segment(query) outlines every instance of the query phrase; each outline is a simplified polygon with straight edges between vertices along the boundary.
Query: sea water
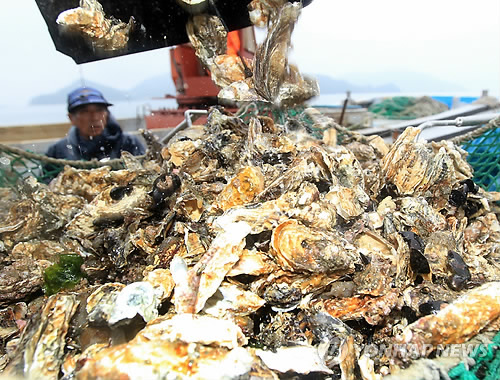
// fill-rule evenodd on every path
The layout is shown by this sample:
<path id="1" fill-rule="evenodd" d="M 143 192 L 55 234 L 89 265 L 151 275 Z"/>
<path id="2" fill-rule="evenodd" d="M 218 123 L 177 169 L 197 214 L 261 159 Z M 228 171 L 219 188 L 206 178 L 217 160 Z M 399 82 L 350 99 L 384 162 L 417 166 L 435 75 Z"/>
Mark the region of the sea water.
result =
<path id="1" fill-rule="evenodd" d="M 48 104 L 46 105 L 26 105 L 4 106 L 0 105 L 0 127 L 5 126 L 56 124 L 68 122 L 66 104 Z M 114 102 L 110 110 L 114 117 L 119 120 L 126 119 L 141 119 L 151 111 L 156 109 L 167 109 L 178 108 L 175 99 L 166 99 L 149 99 Z M 464 93 L 449 94 L 437 93 L 433 94 L 413 93 L 351 93 L 350 98 L 355 101 L 367 101 L 374 99 L 395 96 L 421 96 L 426 95 L 439 97 L 456 98 L 477 98 L 478 94 Z M 346 98 L 346 93 L 337 93 L 335 94 L 323 94 L 311 100 L 307 103 L 311 105 L 334 106 L 341 106 Z"/>

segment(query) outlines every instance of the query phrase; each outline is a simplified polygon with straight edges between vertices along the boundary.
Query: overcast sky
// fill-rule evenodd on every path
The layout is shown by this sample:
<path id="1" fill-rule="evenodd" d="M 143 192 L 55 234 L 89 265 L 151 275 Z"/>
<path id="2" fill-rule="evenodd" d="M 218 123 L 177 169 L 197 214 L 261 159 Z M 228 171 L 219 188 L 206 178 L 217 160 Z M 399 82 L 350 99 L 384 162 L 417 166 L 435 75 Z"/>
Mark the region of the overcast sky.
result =
<path id="1" fill-rule="evenodd" d="M 479 93 L 483 88 L 498 96 L 500 93 L 500 0 L 378 0 L 314 0 L 303 12 L 292 37 L 293 45 L 292 60 L 302 72 L 327 74 L 334 78 L 353 77 L 353 73 L 368 73 L 402 71 L 426 73 L 436 78 L 457 84 L 467 90 Z M 43 19 L 34 0 L 0 0 L 0 90 L 0 104 L 26 104 L 32 96 L 55 91 L 82 77 L 88 80 L 127 90 L 148 77 L 169 71 L 169 57 L 167 48 L 77 66 L 69 57 L 56 51 Z"/>

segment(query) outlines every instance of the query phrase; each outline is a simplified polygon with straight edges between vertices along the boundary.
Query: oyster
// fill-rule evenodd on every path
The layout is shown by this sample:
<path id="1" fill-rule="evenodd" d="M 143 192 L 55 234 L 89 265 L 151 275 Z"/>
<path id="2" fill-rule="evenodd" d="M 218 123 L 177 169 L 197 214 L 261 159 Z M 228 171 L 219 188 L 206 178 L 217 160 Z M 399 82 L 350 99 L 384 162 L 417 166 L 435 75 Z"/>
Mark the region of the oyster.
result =
<path id="1" fill-rule="evenodd" d="M 116 297 L 112 311 L 108 321 L 112 325 L 119 323 L 121 321 L 134 318 L 138 314 L 147 322 L 157 317 L 158 315 L 157 310 L 160 298 L 164 293 L 163 289 L 158 289 L 158 293 L 149 282 L 136 282 L 126 286 L 120 290 Z"/>
<path id="2" fill-rule="evenodd" d="M 78 305 L 78 301 L 74 295 L 66 295 L 58 294 L 50 297 L 39 315 L 31 321 L 22 337 L 14 357 L 6 370 L 6 373 L 12 375 L 28 376 L 40 379 L 57 379 L 63 359 L 65 343 L 65 338 L 68 331 L 70 320 L 74 314 Z"/>
<path id="3" fill-rule="evenodd" d="M 280 348 L 276 352 L 260 350 L 256 350 L 256 355 L 270 368 L 278 371 L 284 373 L 291 371 L 302 374 L 308 374 L 311 372 L 319 372 L 329 374 L 333 374 L 332 370 L 327 367 L 325 361 L 325 355 L 329 344 L 325 344 L 319 347 L 308 346 L 304 345 Z"/>
<path id="4" fill-rule="evenodd" d="M 254 313 L 265 304 L 265 301 L 253 292 L 245 290 L 237 285 L 223 282 L 217 291 L 207 302 L 203 310 L 207 314 L 219 318 L 228 318 L 235 315 L 237 316 L 248 315 Z"/>
<path id="5" fill-rule="evenodd" d="M 319 89 L 316 81 L 312 79 L 304 79 L 295 67 L 289 66 L 287 56 L 290 45 L 290 38 L 296 21 L 300 13 L 301 5 L 296 3 L 294 4 L 286 3 L 281 8 L 275 19 L 271 23 L 266 39 L 256 52 L 253 77 L 256 92 L 265 99 L 273 104 L 291 106 L 301 103 L 319 93 Z"/>
<path id="6" fill-rule="evenodd" d="M 449 153 L 457 148 L 448 145 L 440 147 L 438 151 L 435 151 L 422 142 L 416 142 L 420 132 L 419 128 L 408 127 L 399 137 L 382 160 L 382 175 L 386 182 L 394 185 L 400 195 L 412 195 L 417 196 L 427 194 L 427 192 L 434 196 L 445 196 L 450 193 L 452 184 L 464 179 L 462 171 L 470 172 L 470 170 L 462 169 L 459 165 L 470 168 L 468 164 L 461 159 L 460 153 Z M 457 159 L 461 161 L 456 163 Z"/>
<path id="7" fill-rule="evenodd" d="M 338 318 L 342 320 L 352 320 L 364 318 L 369 324 L 375 325 L 380 323 L 383 319 L 386 316 L 397 306 L 398 300 L 398 290 L 393 290 L 380 297 L 357 296 L 349 298 L 335 299 L 326 300 L 313 303 L 313 307 L 323 310 L 335 318 Z"/>
<path id="8" fill-rule="evenodd" d="M 309 302 L 312 294 L 319 293 L 335 281 L 339 279 L 340 275 L 323 273 L 315 274 L 293 274 L 289 272 L 278 270 L 265 277 L 253 282 L 250 289 L 262 297 L 277 310 L 290 310 L 296 308 L 303 302 Z"/>
<path id="9" fill-rule="evenodd" d="M 242 205 L 253 201 L 256 195 L 264 190 L 264 178 L 259 167 L 246 167 L 241 170 L 224 188 L 218 196 L 218 198 L 214 206 L 219 208 L 225 211 L 230 208 L 238 205 Z"/>
<path id="10" fill-rule="evenodd" d="M 247 250 L 243 250 L 242 254 L 240 258 L 236 264 L 230 270 L 227 275 L 229 277 L 237 276 L 242 274 L 251 275 L 259 275 L 268 274 L 277 270 L 278 266 L 274 262 L 273 260 L 264 253 L 253 250 L 251 251 Z"/>
<path id="11" fill-rule="evenodd" d="M 134 26 L 133 18 L 130 19 L 128 25 L 112 17 L 107 19 L 102 6 L 97 0 L 80 0 L 80 7 L 71 9 L 61 12 L 57 18 L 56 23 L 61 26 L 62 33 L 76 33 L 84 37 L 85 41 L 94 48 L 101 49 L 104 51 L 109 51 L 125 49 L 129 40 L 129 36 Z"/>
<path id="12" fill-rule="evenodd" d="M 304 373 L 315 372 L 355 379 L 359 372 L 373 379 L 397 369 L 398 363 L 385 356 L 369 359 L 361 353 L 370 341 L 376 344 L 407 343 L 421 345 L 469 339 L 475 332 L 449 325 L 471 318 L 476 331 L 495 329 L 495 281 L 499 278 L 498 256 L 499 224 L 491 203 L 494 199 L 463 178 L 463 171 L 429 187 L 417 185 L 411 194 L 401 194 L 396 186 L 376 187 L 386 179 L 384 171 L 371 178 L 367 189 L 366 165 L 382 165 L 384 148 L 355 137 L 345 145 L 335 147 L 259 115 L 246 122 L 214 108 L 205 126 L 187 139 L 172 140 L 164 150 L 162 173 L 130 161 L 131 169 L 119 171 L 116 184 L 111 183 L 111 171 L 100 183 L 87 171 L 62 174 L 67 193 L 86 206 L 78 213 L 58 214 L 58 229 L 36 240 L 13 242 L 9 223 L 2 236 L 9 242 L 0 258 L 10 287 L 1 303 L 6 309 L 19 300 L 27 301 L 28 313 L 8 329 L 6 352 L 27 346 L 24 336 L 17 340 L 25 318 L 53 298 L 32 300 L 42 288 L 42 272 L 59 254 L 80 253 L 87 276 L 74 290 L 82 304 L 68 326 L 65 339 L 65 355 L 56 354 L 57 366 L 67 377 L 94 378 L 115 375 L 139 378 L 146 375 L 210 378 L 220 376 L 220 365 L 228 377 L 255 375 L 276 376 L 289 371 Z M 438 154 L 449 156 L 438 160 L 459 162 L 454 146 L 440 146 L 436 153 L 429 144 L 411 142 L 430 154 L 429 166 Z M 86 181 L 100 188 L 98 195 L 86 190 L 76 197 L 70 188 Z M 32 183 L 27 194 L 38 193 L 51 200 L 51 189 Z M 281 361 L 298 353 L 305 356 L 301 364 Z M 29 274 L 29 282 L 22 282 L 8 268 Z M 8 368 L 18 368 L 23 359 L 17 353 Z M 180 149 L 186 141 L 191 153 L 185 157 Z M 22 333 L 29 337 L 33 328 L 28 323 Z M 464 202 L 457 206 L 458 194 L 466 193 Z"/>
<path id="13" fill-rule="evenodd" d="M 299 16 L 302 4 L 271 0 L 268 5 L 266 1 L 253 1 L 249 6 L 251 20 L 259 25 L 267 24 L 269 28 L 265 41 L 256 51 L 253 66 L 253 72 L 251 76 L 246 73 L 253 65 L 245 64 L 239 65 L 245 79 L 228 83 L 219 94 L 218 97 L 222 103 L 227 103 L 257 101 L 266 102 L 279 106 L 290 107 L 301 103 L 319 94 L 319 87 L 316 80 L 300 74 L 297 67 L 288 63 L 287 55 L 291 45 L 291 36 L 295 23 Z M 239 79 L 233 73 L 232 79 Z"/>
<path id="14" fill-rule="evenodd" d="M 226 54 L 227 48 L 227 28 L 217 16 L 213 16 L 206 14 L 201 14 L 195 16 L 187 22 L 186 29 L 188 36 L 197 56 L 203 64 L 211 72 L 211 77 L 215 84 L 222 88 L 229 86 L 235 82 L 239 82 L 251 84 L 251 80 L 247 80 L 252 75 L 252 61 L 246 58 L 239 56 L 235 56 Z"/>
<path id="15" fill-rule="evenodd" d="M 95 378 L 112 378 L 118 376 L 126 376 L 132 379 L 138 379 L 146 377 L 152 379 L 158 379 L 174 375 L 179 378 L 201 379 L 225 377 L 232 378 L 249 373 L 253 360 L 252 355 L 239 345 L 245 342 L 244 337 L 238 327 L 228 320 L 222 320 L 207 316 L 202 317 L 186 314 L 178 315 L 171 319 L 159 318 L 153 321 L 140 332 L 134 339 L 127 343 L 113 347 L 105 348 L 86 360 L 82 368 L 76 371 L 76 377 L 80 379 Z M 144 364 L 137 366 L 139 362 Z"/>
<path id="16" fill-rule="evenodd" d="M 186 24 L 186 30 L 191 43 L 198 57 L 205 66 L 210 69 L 215 66 L 215 61 L 216 57 L 226 53 L 227 45 L 226 40 L 227 36 L 227 32 L 223 23 L 218 17 L 205 14 L 199 14 L 201 15 L 196 15 Z M 215 84 L 219 84 L 216 77 L 214 77 Z"/>
<path id="17" fill-rule="evenodd" d="M 108 166 L 104 166 L 90 170 L 76 169 L 69 166 L 65 166 L 62 172 L 49 184 L 49 188 L 55 193 L 64 194 L 71 194 L 80 196 L 89 202 L 109 186 L 124 187 L 133 182 L 136 178 L 140 177 L 140 172 L 129 170 L 113 170 Z"/>
<path id="18" fill-rule="evenodd" d="M 180 282 L 174 277 L 176 284 L 174 293 L 176 310 L 179 313 L 196 313 L 202 310 L 207 300 L 214 294 L 224 278 L 231 268 L 239 259 L 244 246 L 244 238 L 250 233 L 250 226 L 244 222 L 238 222 L 229 226 L 215 238 L 207 251 L 196 265 L 187 272 Z"/>
<path id="19" fill-rule="evenodd" d="M 118 293 L 126 286 L 120 283 L 108 283 L 101 286 L 94 290 L 87 299 L 86 306 L 86 311 L 88 314 L 88 321 L 92 324 L 108 324 L 110 318 L 113 311 Z"/>
<path id="20" fill-rule="evenodd" d="M 148 283 L 152 285 L 155 291 L 155 294 L 158 294 L 158 298 L 160 302 L 164 301 L 170 297 L 175 286 L 175 285 L 170 269 L 156 269 L 150 272 L 145 276 L 143 280 Z"/>
<path id="21" fill-rule="evenodd" d="M 255 26 L 263 28 L 268 24 L 271 13 L 275 13 L 285 4 L 286 0 L 252 0 L 248 6 L 249 12 L 249 16 L 251 21 Z"/>
<path id="22" fill-rule="evenodd" d="M 23 299 L 41 290 L 43 283 L 43 271 L 52 264 L 50 261 L 44 260 L 35 260 L 28 257 L 24 257 L 14 261 L 11 265 L 5 265 L 1 267 L 0 276 L 0 305 L 3 305 Z"/>
<path id="23" fill-rule="evenodd" d="M 289 220 L 277 226 L 273 232 L 272 241 L 272 253 L 275 257 L 278 263 L 283 269 L 291 271 L 306 271 L 316 273 L 328 272 L 332 273 L 341 271 L 347 274 L 354 269 L 354 264 L 357 260 L 357 256 L 354 251 L 349 249 L 340 236 L 332 232 L 328 233 L 321 231 L 317 231 L 307 227 L 294 220 Z"/>
<path id="24" fill-rule="evenodd" d="M 25 319 L 28 313 L 27 306 L 24 302 L 20 302 L 15 304 L 4 309 L 0 309 L 0 339 L 4 342 L 8 341 L 18 336 L 23 330 L 26 325 Z M 3 351 L 4 347 L 1 347 L 2 351 Z"/>
<path id="25" fill-rule="evenodd" d="M 444 230 L 447 226 L 445 217 L 432 207 L 428 203 L 424 198 L 418 197 L 405 197 L 400 199 L 401 204 L 398 211 L 393 214 L 395 224 L 400 226 L 399 229 L 403 230 L 408 227 L 410 227 L 421 236 L 427 236 L 431 233 Z"/>
<path id="26" fill-rule="evenodd" d="M 491 282 L 471 290 L 434 315 L 424 316 L 408 326 L 404 329 L 401 336 L 397 337 L 398 342 L 403 342 L 409 344 L 415 344 L 421 350 L 426 345 L 430 345 L 435 346 L 439 344 L 462 343 L 479 333 L 483 328 L 500 316 L 500 282 Z"/>
<path id="27" fill-rule="evenodd" d="M 150 192 L 151 186 L 139 185 L 130 186 L 126 191 L 116 191 L 117 187 L 108 187 L 104 190 L 89 203 L 84 206 L 81 212 L 76 215 L 66 227 L 66 235 L 79 241 L 85 249 L 96 254 L 106 255 L 118 266 L 124 266 L 128 256 L 133 247 L 133 240 L 124 246 L 118 242 L 125 240 L 124 236 L 130 224 L 152 215 L 155 211 L 164 207 L 165 199 L 172 193 L 170 188 L 164 193 L 158 189 L 155 182 Z M 161 179 L 160 175 L 156 180 Z"/>
<path id="28" fill-rule="evenodd" d="M 29 177 L 23 184 L 20 192 L 20 196 L 17 200 L 13 202 L 8 214 L 0 226 L 0 235 L 4 244 L 7 249 L 11 249 L 16 243 L 46 236 L 56 233 L 65 226 L 85 203 L 81 197 L 72 195 L 57 194 L 53 192 L 45 185 L 37 182 L 33 177 Z"/>

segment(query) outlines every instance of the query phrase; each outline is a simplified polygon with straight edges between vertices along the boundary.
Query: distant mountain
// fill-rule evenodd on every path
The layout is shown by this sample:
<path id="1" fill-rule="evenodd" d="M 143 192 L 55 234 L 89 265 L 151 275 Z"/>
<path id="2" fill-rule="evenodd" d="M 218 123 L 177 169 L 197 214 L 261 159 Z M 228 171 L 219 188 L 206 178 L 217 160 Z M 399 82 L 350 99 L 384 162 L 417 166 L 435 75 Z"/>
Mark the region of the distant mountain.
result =
<path id="1" fill-rule="evenodd" d="M 399 87 L 391 83 L 383 83 L 375 85 L 369 84 L 362 85 L 360 84 L 355 84 L 349 81 L 342 79 L 334 79 L 329 76 L 321 74 L 312 74 L 311 76 L 316 78 L 319 82 L 321 95 L 322 94 L 345 93 L 347 91 L 358 93 L 369 93 L 400 92 Z"/>
<path id="2" fill-rule="evenodd" d="M 81 86 L 81 82 L 74 82 L 69 85 L 54 92 L 33 97 L 30 101 L 29 105 L 65 104 L 67 100 L 68 93 Z M 119 101 L 126 101 L 127 97 L 125 93 L 112 87 L 107 86 L 97 83 L 90 81 L 86 81 L 86 86 L 95 88 L 99 90 L 103 93 L 105 98 L 111 103 Z"/>
<path id="3" fill-rule="evenodd" d="M 128 90 L 120 90 L 87 80 L 86 85 L 100 90 L 108 101 L 112 103 L 121 101 L 138 100 L 157 98 L 163 97 L 168 94 L 175 95 L 175 87 L 173 82 L 169 73 L 148 78 Z M 321 74 L 310 75 L 318 80 L 322 94 L 344 93 L 347 91 L 358 93 L 370 93 L 399 92 L 401 88 L 391 83 L 373 84 L 369 83 L 365 85 L 353 83 L 343 79 L 335 79 L 329 76 Z M 30 101 L 31 105 L 62 104 L 66 103 L 68 93 L 81 85 L 78 81 L 73 83 L 54 92 L 33 97 Z"/>
<path id="4" fill-rule="evenodd" d="M 156 97 L 162 97 L 168 94 L 175 95 L 175 87 L 169 74 L 150 77 L 129 90 L 120 90 L 91 81 L 87 81 L 86 85 L 100 90 L 110 103 L 123 101 L 148 99 Z M 63 104 L 67 101 L 67 94 L 82 85 L 78 81 L 73 83 L 54 92 L 33 97 L 28 104 L 32 105 Z"/>
<path id="5" fill-rule="evenodd" d="M 403 92 L 431 93 L 432 92 L 453 92 L 466 90 L 461 86 L 451 82 L 446 81 L 425 73 L 396 70 L 391 71 L 379 72 L 372 72 L 350 73 L 342 75 L 343 78 L 357 85 L 379 86 L 384 83 L 394 83 Z"/>

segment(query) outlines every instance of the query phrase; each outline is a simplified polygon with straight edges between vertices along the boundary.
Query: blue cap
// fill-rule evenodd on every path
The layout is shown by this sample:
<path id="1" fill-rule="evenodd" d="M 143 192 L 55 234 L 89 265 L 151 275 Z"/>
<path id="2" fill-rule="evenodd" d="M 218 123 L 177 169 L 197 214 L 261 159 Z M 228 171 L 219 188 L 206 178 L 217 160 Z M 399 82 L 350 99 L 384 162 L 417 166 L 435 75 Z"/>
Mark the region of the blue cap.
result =
<path id="1" fill-rule="evenodd" d="M 102 104 L 108 106 L 113 105 L 107 101 L 102 94 L 102 93 L 95 89 L 87 87 L 81 87 L 69 93 L 68 98 L 68 112 L 72 112 L 75 108 L 83 105 L 92 104 Z"/>

